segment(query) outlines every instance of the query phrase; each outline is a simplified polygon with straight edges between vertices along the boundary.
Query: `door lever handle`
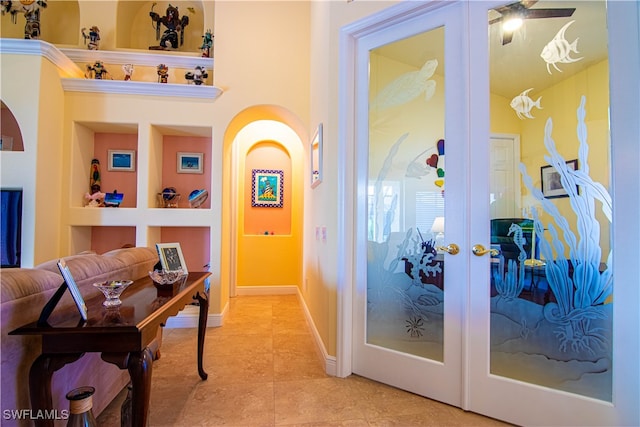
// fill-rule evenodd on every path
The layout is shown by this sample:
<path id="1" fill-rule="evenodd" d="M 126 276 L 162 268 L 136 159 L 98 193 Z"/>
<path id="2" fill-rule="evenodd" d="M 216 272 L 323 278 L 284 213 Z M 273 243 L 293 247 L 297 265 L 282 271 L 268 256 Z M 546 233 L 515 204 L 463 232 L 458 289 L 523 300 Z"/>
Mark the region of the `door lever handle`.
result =
<path id="1" fill-rule="evenodd" d="M 451 255 L 455 255 L 459 253 L 459 246 L 454 243 L 452 243 L 446 246 L 437 246 L 435 249 L 439 251 L 443 251 Z"/>
<path id="2" fill-rule="evenodd" d="M 482 256 L 488 253 L 489 253 L 493 256 L 497 256 L 500 252 L 496 249 L 486 249 L 483 245 L 479 244 L 477 244 L 472 247 L 472 253 L 477 256 Z"/>

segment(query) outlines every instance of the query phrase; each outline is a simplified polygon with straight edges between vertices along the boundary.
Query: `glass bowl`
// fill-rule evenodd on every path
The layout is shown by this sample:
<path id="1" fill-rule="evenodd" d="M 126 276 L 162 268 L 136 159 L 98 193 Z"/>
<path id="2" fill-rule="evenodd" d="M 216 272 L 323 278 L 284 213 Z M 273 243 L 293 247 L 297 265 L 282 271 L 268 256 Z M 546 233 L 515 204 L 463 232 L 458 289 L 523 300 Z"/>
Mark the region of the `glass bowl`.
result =
<path id="1" fill-rule="evenodd" d="M 168 271 L 170 270 L 154 270 L 153 272 L 149 272 L 149 276 L 150 276 L 154 283 L 161 285 L 168 285 L 172 284 L 176 282 L 184 276 L 184 273 L 182 269 Z"/>
<path id="2" fill-rule="evenodd" d="M 105 297 L 105 301 L 103 302 L 103 306 L 108 307 L 113 307 L 121 305 L 120 295 L 129 285 L 134 282 L 130 280 L 123 281 L 110 281 L 95 283 L 92 285 L 101 290 Z"/>

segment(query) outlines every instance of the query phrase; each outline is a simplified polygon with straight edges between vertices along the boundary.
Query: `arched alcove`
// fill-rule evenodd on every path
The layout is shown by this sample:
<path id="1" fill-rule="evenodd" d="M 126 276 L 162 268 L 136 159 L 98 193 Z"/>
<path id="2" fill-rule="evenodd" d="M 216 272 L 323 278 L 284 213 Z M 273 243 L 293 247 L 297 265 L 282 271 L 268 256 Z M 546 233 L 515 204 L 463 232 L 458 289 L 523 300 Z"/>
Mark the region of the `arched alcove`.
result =
<path id="1" fill-rule="evenodd" d="M 40 35 L 39 39 L 55 45 L 77 45 L 80 38 L 80 14 L 78 1 L 72 0 L 67 1 L 48 1 L 46 7 L 40 9 Z M 17 13 L 14 17 L 9 13 L 3 13 L 1 19 L 1 36 L 4 38 L 24 38 L 26 18 L 23 11 Z M 23 2 L 13 2 L 18 9 L 16 10 L 21 10 Z M 36 6 L 28 5 L 29 10 Z"/>
<path id="2" fill-rule="evenodd" d="M 202 37 L 207 29 L 204 28 L 205 12 L 202 1 L 164 1 L 160 2 L 144 1 L 119 1 L 117 7 L 116 48 L 124 48 L 148 50 L 150 46 L 157 46 L 159 42 L 156 38 L 155 24 L 150 17 L 150 12 L 153 11 L 162 17 L 165 16 L 169 5 L 178 8 L 179 17 L 187 16 L 190 22 L 184 29 L 184 40 L 182 46 L 175 50 L 182 52 L 199 52 L 202 44 Z M 160 37 L 167 28 L 161 24 L 159 31 Z"/>
<path id="3" fill-rule="evenodd" d="M 0 111 L 1 115 L 0 120 L 1 125 L 2 143 L 1 149 L 4 151 L 24 151 L 24 145 L 21 131 L 19 125 L 12 112 L 3 101 L 0 101 Z"/>

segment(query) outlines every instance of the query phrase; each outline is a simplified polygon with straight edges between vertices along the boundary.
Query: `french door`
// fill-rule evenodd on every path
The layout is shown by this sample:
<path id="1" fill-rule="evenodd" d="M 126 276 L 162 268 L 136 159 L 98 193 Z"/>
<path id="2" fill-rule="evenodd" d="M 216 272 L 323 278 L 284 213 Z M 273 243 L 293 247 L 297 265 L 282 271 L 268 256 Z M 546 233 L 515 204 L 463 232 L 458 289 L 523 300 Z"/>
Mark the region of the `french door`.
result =
<path id="1" fill-rule="evenodd" d="M 354 74 L 355 144 L 352 157 L 355 173 L 352 360 L 352 372 L 437 400 L 521 425 L 637 425 L 640 421 L 637 405 L 640 395 L 639 340 L 638 193 L 638 158 L 638 3 L 586 1 L 518 3 L 478 1 L 423 3 L 381 20 L 381 27 L 358 33 Z M 518 191 L 505 199 L 490 179 L 496 154 L 490 150 L 490 134 L 514 134 L 520 139 L 518 181 L 504 186 Z M 506 31 L 501 24 L 516 10 L 524 13 L 524 27 Z M 629 36 L 634 38 L 634 52 L 619 48 Z M 637 96 L 624 96 L 630 89 Z"/>

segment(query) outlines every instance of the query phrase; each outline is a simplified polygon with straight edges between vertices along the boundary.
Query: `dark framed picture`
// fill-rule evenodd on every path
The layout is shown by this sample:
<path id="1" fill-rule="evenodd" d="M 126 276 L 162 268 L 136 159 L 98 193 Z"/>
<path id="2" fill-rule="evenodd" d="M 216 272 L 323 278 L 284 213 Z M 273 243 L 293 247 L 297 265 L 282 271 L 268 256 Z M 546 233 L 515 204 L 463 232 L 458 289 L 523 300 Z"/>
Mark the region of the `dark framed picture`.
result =
<path id="1" fill-rule="evenodd" d="M 541 189 L 545 198 L 553 198 L 568 197 L 568 193 L 561 183 L 561 178 L 559 172 L 551 165 L 541 166 Z M 577 169 L 578 165 L 577 159 L 566 161 L 568 168 L 575 170 Z M 576 191 L 578 191 L 578 187 L 576 185 Z"/>
<path id="2" fill-rule="evenodd" d="M 108 150 L 108 171 L 135 171 L 135 150 Z"/>
<path id="3" fill-rule="evenodd" d="M 283 170 L 274 170 L 252 169 L 252 198 L 251 202 L 253 207 L 266 207 L 283 208 Z"/>
<path id="4" fill-rule="evenodd" d="M 87 308 L 85 302 L 75 281 L 69 269 L 64 260 L 65 259 L 60 259 L 57 263 L 58 268 L 67 286 L 78 309 L 83 320 L 86 321 L 87 319 Z"/>
<path id="5" fill-rule="evenodd" d="M 321 122 L 318 127 L 311 141 L 310 152 L 311 178 L 311 187 L 314 188 L 322 182 L 323 169 L 323 127 Z"/>
<path id="6" fill-rule="evenodd" d="M 156 246 L 162 268 L 168 271 L 174 271 L 182 269 L 184 274 L 188 274 L 187 267 L 181 249 L 180 243 L 174 242 L 176 243 L 157 243 Z"/>
<path id="7" fill-rule="evenodd" d="M 203 153 L 197 153 L 177 152 L 177 173 L 184 173 L 203 174 Z"/>

